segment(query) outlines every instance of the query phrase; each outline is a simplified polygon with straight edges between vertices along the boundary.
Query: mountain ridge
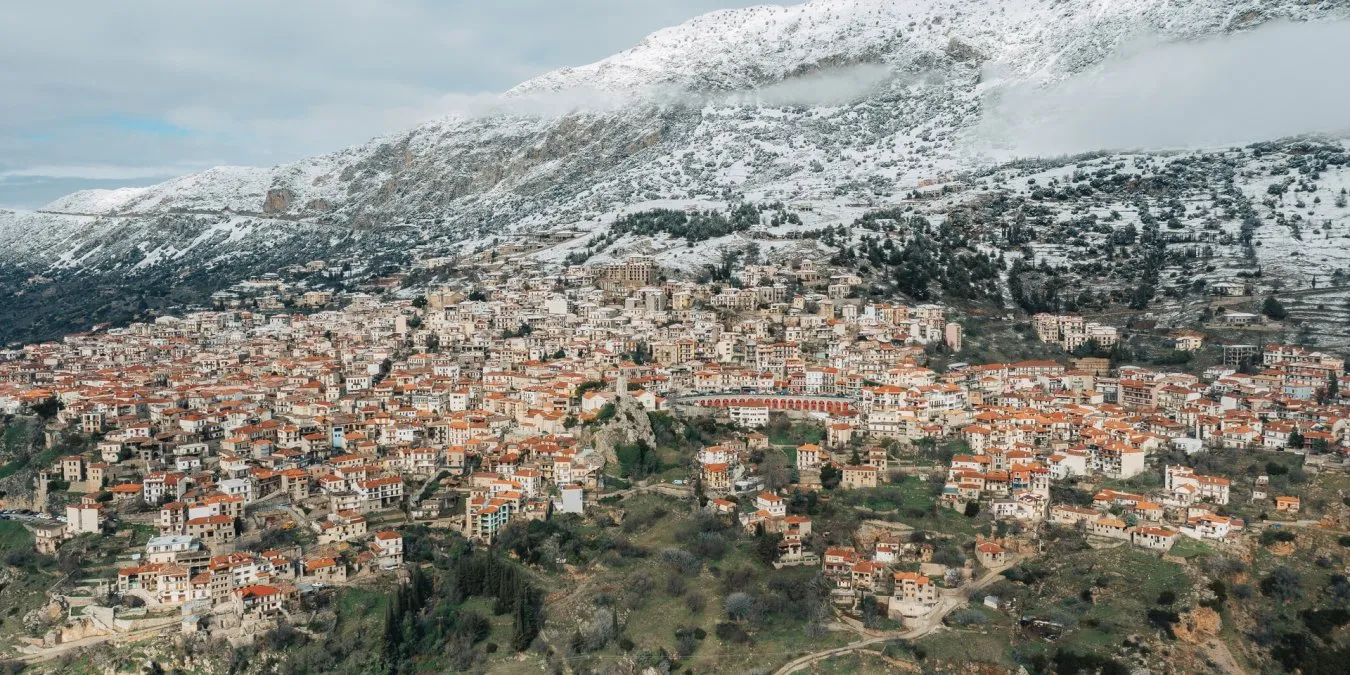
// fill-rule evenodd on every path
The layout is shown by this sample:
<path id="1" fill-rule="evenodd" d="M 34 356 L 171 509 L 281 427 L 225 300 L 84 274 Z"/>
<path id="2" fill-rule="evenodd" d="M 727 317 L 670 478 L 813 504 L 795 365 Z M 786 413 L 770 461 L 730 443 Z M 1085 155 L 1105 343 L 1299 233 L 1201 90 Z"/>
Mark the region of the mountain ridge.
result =
<path id="1" fill-rule="evenodd" d="M 525 128 L 590 115 L 586 107 L 573 107 L 564 93 L 622 95 L 621 107 L 649 105 L 656 91 L 731 93 L 775 84 L 813 70 L 857 63 L 880 63 L 897 70 L 931 67 L 933 61 L 957 51 L 980 63 L 990 63 L 996 80 L 978 82 L 981 94 L 1013 80 L 1057 79 L 1100 61 L 1125 42 L 1142 33 L 1174 41 L 1255 26 L 1274 19 L 1310 20 L 1346 9 L 1344 4 L 1215 0 L 1187 4 L 1163 0 L 1030 0 L 1015 3 L 926 0 L 902 5 L 884 0 L 814 0 L 800 5 L 769 5 L 713 12 L 651 34 L 634 47 L 589 65 L 555 70 L 517 85 L 501 95 L 493 113 L 435 120 L 346 149 L 270 168 L 218 167 L 133 191 L 83 191 L 58 199 L 40 210 L 78 213 L 157 212 L 208 207 L 266 214 L 269 191 L 289 191 L 295 198 L 276 211 L 311 217 L 349 208 L 356 202 L 380 202 L 379 194 L 400 167 L 414 158 L 388 163 L 389 149 L 461 150 L 454 138 L 468 134 L 519 134 Z M 353 168 L 383 167 L 363 181 Z M 513 102 L 534 112 L 524 115 L 510 112 Z M 497 120 L 497 129 L 485 128 L 484 120 Z M 530 98 L 556 99 L 529 103 Z"/>
<path id="2" fill-rule="evenodd" d="M 985 161 L 962 148 L 962 135 L 978 125 L 992 96 L 1010 86 L 1055 82 L 1092 68 L 1143 34 L 1163 43 L 1220 35 L 1277 20 L 1310 21 L 1350 16 L 1350 2 L 1223 0 L 1030 0 L 1019 2 L 927 0 L 901 5 L 881 0 L 814 0 L 805 4 L 723 10 L 656 32 L 630 49 L 587 66 L 552 71 L 517 86 L 468 114 L 452 115 L 338 151 L 270 168 L 218 167 L 145 188 L 74 193 L 35 212 L 0 213 L 0 272 L 12 281 L 0 288 L 17 310 L 40 307 L 26 279 L 41 278 L 60 288 L 115 287 L 133 277 L 139 286 L 192 276 L 204 292 L 292 263 L 328 257 L 365 269 L 482 248 L 494 239 L 566 228 L 587 233 L 617 214 L 653 205 L 707 209 L 742 200 L 844 205 L 894 202 L 922 184 L 946 180 Z M 99 301 L 96 296 L 72 305 L 72 316 Z"/>

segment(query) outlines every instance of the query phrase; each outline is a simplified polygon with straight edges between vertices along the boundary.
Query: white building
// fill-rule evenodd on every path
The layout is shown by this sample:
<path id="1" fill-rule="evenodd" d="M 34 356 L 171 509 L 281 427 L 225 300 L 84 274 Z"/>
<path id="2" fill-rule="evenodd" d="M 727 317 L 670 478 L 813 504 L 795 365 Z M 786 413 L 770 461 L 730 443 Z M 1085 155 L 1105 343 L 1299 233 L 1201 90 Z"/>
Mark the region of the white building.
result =
<path id="1" fill-rule="evenodd" d="M 555 509 L 562 513 L 571 513 L 580 514 L 584 513 L 584 488 L 580 485 L 572 484 L 559 487 L 560 498 L 555 504 Z"/>
<path id="2" fill-rule="evenodd" d="M 96 505 L 76 504 L 67 505 L 67 532 L 72 536 L 88 533 L 96 534 L 101 531 L 101 517 L 100 510 Z"/>
<path id="3" fill-rule="evenodd" d="M 762 406 L 736 406 L 728 409 L 731 420 L 735 423 L 748 428 L 759 428 L 768 424 L 769 420 L 769 407 L 760 405 Z"/>

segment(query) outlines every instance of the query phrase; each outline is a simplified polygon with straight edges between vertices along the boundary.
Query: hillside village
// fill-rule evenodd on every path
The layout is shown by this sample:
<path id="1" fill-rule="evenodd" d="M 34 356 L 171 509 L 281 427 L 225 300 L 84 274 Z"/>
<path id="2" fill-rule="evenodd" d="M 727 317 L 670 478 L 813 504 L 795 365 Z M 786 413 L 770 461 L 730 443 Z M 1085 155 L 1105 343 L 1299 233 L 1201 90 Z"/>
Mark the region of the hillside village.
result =
<path id="1" fill-rule="evenodd" d="M 305 7 L 177 3 L 144 7 L 90 3 L 74 20 L 38 2 L 10 7 L 8 90 L 0 159 L 0 675 L 422 675 L 429 673 L 592 675 L 909 673 L 967 675 L 1336 674 L 1350 670 L 1350 154 L 1339 89 L 1319 68 L 1350 63 L 1350 0 L 716 0 L 611 3 L 329 3 L 319 15 Z"/>
<path id="2" fill-rule="evenodd" d="M 352 293 L 308 314 L 223 308 L 86 333 L 0 353 L 0 408 L 12 419 L 41 419 L 41 447 L 30 488 L 5 496 L 5 516 L 30 532 L 34 554 L 61 560 L 66 572 L 10 654 L 34 664 L 76 647 L 175 633 L 248 645 L 315 611 L 334 592 L 386 583 L 420 586 L 446 535 L 483 550 L 501 550 L 542 571 L 579 558 L 556 550 L 537 560 L 530 523 L 611 523 L 639 517 L 616 509 L 651 498 L 695 514 L 720 541 L 742 537 L 769 570 L 807 570 L 825 583 L 830 616 L 864 635 L 924 636 L 981 607 L 1021 619 L 1025 629 L 1057 635 L 1070 628 L 985 588 L 1016 577 L 1070 533 L 1102 550 L 1128 546 L 1151 556 L 1237 549 L 1256 538 L 1289 542 L 1298 527 L 1346 528 L 1346 507 L 1292 479 L 1287 458 L 1297 458 L 1298 473 L 1344 473 L 1350 440 L 1350 406 L 1338 394 L 1350 387 L 1342 357 L 1297 346 L 1223 347 L 1224 361 L 1196 375 L 1072 354 L 1113 348 L 1118 329 L 1078 316 L 1034 315 L 1031 339 L 1065 349 L 1064 359 L 966 363 L 963 318 L 941 305 L 884 303 L 858 297 L 858 275 L 809 260 L 742 267 L 725 287 L 672 279 L 648 257 L 634 256 L 610 265 L 545 271 L 527 259 L 493 255 L 468 279 L 408 299 Z M 1270 455 L 1238 474 L 1209 459 L 1220 452 Z M 1173 334 L 1179 351 L 1208 349 L 1201 332 Z M 718 624 L 718 639 L 736 644 L 740 629 Z M 731 604 L 725 610 L 734 621 L 749 612 Z M 842 532 L 839 509 L 855 511 Z M 544 603 L 549 622 L 565 620 Z"/>

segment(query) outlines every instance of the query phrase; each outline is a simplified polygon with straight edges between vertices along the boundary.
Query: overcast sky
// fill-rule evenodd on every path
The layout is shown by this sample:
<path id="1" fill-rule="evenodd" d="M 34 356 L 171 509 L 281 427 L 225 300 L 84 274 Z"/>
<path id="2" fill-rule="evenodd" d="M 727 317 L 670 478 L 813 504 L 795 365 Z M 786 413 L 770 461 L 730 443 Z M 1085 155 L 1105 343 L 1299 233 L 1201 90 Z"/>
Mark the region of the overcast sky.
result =
<path id="1" fill-rule="evenodd" d="M 442 115 L 455 96 L 502 91 L 526 79 L 559 67 L 586 64 L 634 45 L 650 32 L 716 9 L 766 4 L 768 0 L 305 0 L 200 3 L 175 0 L 69 3 L 12 2 L 0 29 L 0 205 L 32 208 L 76 189 L 146 184 L 220 164 L 272 165 L 354 144 Z"/>

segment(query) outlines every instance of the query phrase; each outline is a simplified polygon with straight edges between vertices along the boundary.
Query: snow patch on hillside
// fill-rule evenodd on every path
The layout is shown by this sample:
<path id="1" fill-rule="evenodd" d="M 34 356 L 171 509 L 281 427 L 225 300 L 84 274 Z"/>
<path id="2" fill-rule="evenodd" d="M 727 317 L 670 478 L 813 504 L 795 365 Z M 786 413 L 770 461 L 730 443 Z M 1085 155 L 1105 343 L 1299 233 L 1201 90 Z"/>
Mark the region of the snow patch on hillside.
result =
<path id="1" fill-rule="evenodd" d="M 41 210 L 63 213 L 105 213 L 118 211 L 126 205 L 146 194 L 152 188 L 142 187 L 126 187 L 113 189 L 94 189 L 79 191 L 58 199 L 44 206 Z"/>

